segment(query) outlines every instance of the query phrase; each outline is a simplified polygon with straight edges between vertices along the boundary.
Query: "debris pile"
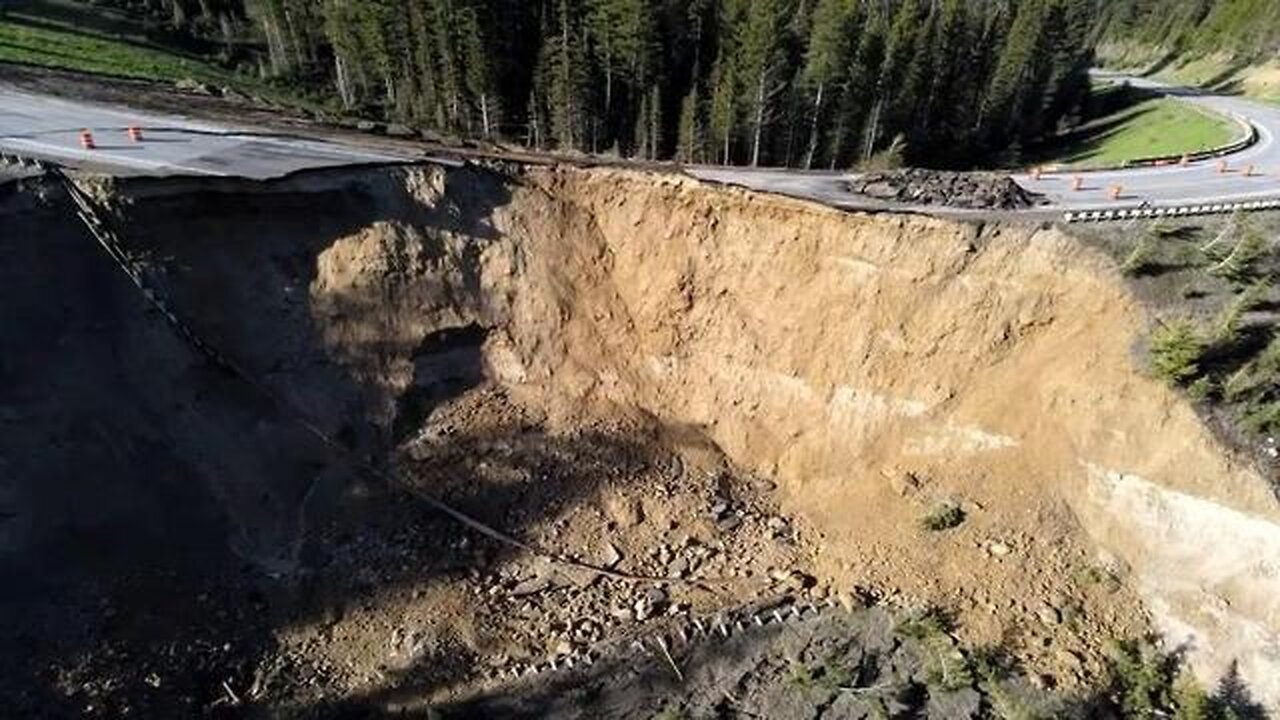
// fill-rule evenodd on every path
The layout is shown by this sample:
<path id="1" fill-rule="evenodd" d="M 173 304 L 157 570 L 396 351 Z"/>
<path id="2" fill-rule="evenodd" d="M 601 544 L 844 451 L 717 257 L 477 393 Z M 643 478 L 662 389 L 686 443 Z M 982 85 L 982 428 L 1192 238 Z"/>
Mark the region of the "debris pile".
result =
<path id="1" fill-rule="evenodd" d="M 1041 203 L 1041 196 L 1023 189 L 1008 175 L 985 173 L 964 173 L 914 169 L 865 174 L 852 181 L 849 188 L 851 192 L 876 199 L 918 205 L 959 207 L 957 208 L 1004 210 L 1029 208 Z"/>

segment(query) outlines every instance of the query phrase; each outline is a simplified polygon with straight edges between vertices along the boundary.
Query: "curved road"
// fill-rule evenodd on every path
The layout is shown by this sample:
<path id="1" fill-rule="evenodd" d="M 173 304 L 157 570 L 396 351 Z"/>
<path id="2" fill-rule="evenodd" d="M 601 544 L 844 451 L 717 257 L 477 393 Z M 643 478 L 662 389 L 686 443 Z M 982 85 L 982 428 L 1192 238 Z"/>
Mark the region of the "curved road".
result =
<path id="1" fill-rule="evenodd" d="M 403 154 L 314 138 L 259 132 L 180 117 L 30 93 L 0 84 L 0 152 L 121 175 L 206 175 L 260 179 L 281 176 L 303 169 L 348 165 L 410 162 L 428 159 L 409 150 Z M 1072 174 L 1047 173 L 1037 180 L 1022 174 L 1014 179 L 1028 189 L 1044 195 L 1049 203 L 1025 213 L 1129 208 L 1147 204 L 1157 207 L 1193 203 L 1215 203 L 1280 197 L 1280 108 L 1240 98 L 1208 94 L 1164 86 L 1142 79 L 1117 75 L 1133 84 L 1183 96 L 1185 101 L 1250 121 L 1260 133 L 1256 145 L 1230 157 L 1231 172 L 1219 173 L 1215 159 L 1180 166 L 1083 173 L 1084 189 L 1072 191 Z M 805 198 L 851 209 L 893 208 L 943 214 L 1004 214 L 939 207 L 912 207 L 886 203 L 852 194 L 845 187 L 852 174 L 736 167 L 688 167 L 685 171 L 697 178 Z M 88 128 L 94 133 L 97 149 L 80 148 L 79 129 Z M 131 125 L 143 126 L 143 142 L 132 142 L 124 132 Z M 1109 187 L 1123 186 L 1120 200 L 1109 198 Z M 429 158 L 436 162 L 458 164 L 454 158 Z M 1252 163 L 1255 172 L 1248 176 L 1241 170 Z"/>
<path id="2" fill-rule="evenodd" d="M 1146 79 L 1112 75 L 1138 86 L 1182 97 L 1184 101 L 1251 122 L 1260 134 L 1256 145 L 1228 157 L 1228 172 L 1219 173 L 1217 160 L 1198 161 L 1185 166 L 1170 166 L 1081 173 L 1046 173 L 1038 180 L 1026 174 L 1013 175 L 1015 180 L 1026 189 L 1044 195 L 1048 203 L 1026 212 L 1124 209 L 1148 205 L 1156 207 L 1280 198 L 1280 146 L 1276 139 L 1280 132 L 1280 108 L 1243 98 L 1209 94 L 1163 85 Z M 857 176 L 846 173 L 804 172 L 782 170 L 703 166 L 686 169 L 697 178 L 815 200 L 840 207 L 858 209 L 892 206 L 852 194 L 845 189 L 845 183 Z M 910 208 L 935 213 L 965 213 L 956 209 L 933 206 Z M 1122 195 L 1118 200 L 1110 198 L 1110 187 L 1122 186 Z M 1072 179 L 1079 174 L 1084 186 L 1076 192 L 1072 188 Z M 1254 166 L 1250 176 L 1243 171 L 1249 164 Z"/>

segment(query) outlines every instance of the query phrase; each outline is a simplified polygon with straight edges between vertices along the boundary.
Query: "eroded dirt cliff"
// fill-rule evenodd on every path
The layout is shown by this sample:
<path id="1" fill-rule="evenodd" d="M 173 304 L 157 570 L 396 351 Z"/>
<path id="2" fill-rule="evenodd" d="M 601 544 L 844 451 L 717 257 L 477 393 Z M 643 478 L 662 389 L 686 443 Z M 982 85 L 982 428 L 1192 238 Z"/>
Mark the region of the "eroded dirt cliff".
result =
<path id="1" fill-rule="evenodd" d="M 11 639 L 32 651 L 5 673 L 26 683 L 26 701 L 119 711 L 119 703 L 176 702 L 178 708 L 224 708 L 233 701 L 304 713 L 433 697 L 500 666 L 643 626 L 655 612 L 698 612 L 781 591 L 838 596 L 860 591 L 905 605 L 940 605 L 956 612 L 966 641 L 1004 645 L 1068 689 L 1096 675 L 1103 641 L 1143 630 L 1143 602 L 1177 641 L 1194 634 L 1198 660 L 1209 676 L 1234 659 L 1265 694 L 1280 623 L 1275 545 L 1280 511 L 1265 482 L 1219 447 L 1188 406 L 1142 373 L 1132 347 L 1146 320 L 1106 261 L 1056 230 L 848 213 L 661 176 L 612 170 L 526 169 L 508 177 L 477 169 L 414 168 L 300 177 L 260 186 L 218 181 L 140 181 L 98 188 L 115 226 L 171 308 L 269 390 L 247 388 L 183 342 L 93 246 L 55 186 L 32 185 L 0 210 L 3 275 L 3 519 L 0 549 Z M 633 572 L 719 582 L 717 591 L 676 583 L 657 595 L 622 582 L 552 573 L 529 554 L 473 537 L 414 503 L 397 485 L 440 497 L 535 544 Z M 922 530 L 919 520 L 942 503 L 962 509 L 963 523 L 945 533 Z M 346 448 L 338 453 L 298 425 L 299 415 Z M 1249 543 L 1196 543 L 1208 528 Z"/>

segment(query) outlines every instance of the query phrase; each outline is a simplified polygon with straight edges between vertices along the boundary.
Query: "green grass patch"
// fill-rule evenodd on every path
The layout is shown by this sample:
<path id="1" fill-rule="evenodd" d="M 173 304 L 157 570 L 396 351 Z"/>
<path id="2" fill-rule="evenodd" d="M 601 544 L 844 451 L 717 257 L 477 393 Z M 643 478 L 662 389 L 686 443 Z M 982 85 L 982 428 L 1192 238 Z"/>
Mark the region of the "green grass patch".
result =
<path id="1" fill-rule="evenodd" d="M 0 61 L 97 74 L 164 82 L 193 81 L 220 89 L 228 87 L 241 93 L 299 107 L 308 107 L 311 103 L 282 87 L 249 73 L 239 72 L 213 56 L 205 56 L 149 39 L 147 26 L 118 12 L 63 0 L 28 0 L 0 16 Z"/>
<path id="2" fill-rule="evenodd" d="M 216 85 L 244 85 L 247 78 L 208 62 L 193 59 L 176 54 L 117 40 L 103 39 L 94 35 L 49 25 L 43 26 L 29 25 L 21 20 L 0 20 L 0 61 L 25 63 L 34 65 L 151 80 L 170 81 L 189 79 Z"/>
<path id="3" fill-rule="evenodd" d="M 1125 162 L 1147 157 L 1183 154 L 1225 145 L 1238 138 L 1243 130 L 1227 118 L 1210 113 L 1183 101 L 1170 98 L 1154 98 L 1145 100 L 1094 120 L 1067 136 L 1050 148 L 1045 158 L 1046 162 L 1080 169 L 1121 165 Z"/>

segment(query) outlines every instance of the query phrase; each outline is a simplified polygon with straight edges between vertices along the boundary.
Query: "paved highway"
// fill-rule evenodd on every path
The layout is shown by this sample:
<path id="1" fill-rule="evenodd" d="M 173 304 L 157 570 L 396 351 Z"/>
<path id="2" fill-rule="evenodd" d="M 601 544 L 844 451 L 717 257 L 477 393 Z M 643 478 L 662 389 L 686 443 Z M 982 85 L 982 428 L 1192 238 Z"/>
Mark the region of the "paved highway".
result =
<path id="1" fill-rule="evenodd" d="M 1220 174 L 1217 159 L 1183 165 L 1081 173 L 1082 189 L 1073 190 L 1074 173 L 1044 173 L 1038 180 L 1024 173 L 1013 177 L 1025 189 L 1045 195 L 1051 209 L 1065 211 L 1132 208 L 1147 205 L 1159 207 L 1199 203 L 1220 203 L 1280 197 L 1280 145 L 1276 139 L 1280 131 L 1280 108 L 1236 97 L 1207 94 L 1166 86 L 1149 80 L 1116 76 L 1139 86 L 1181 96 L 1183 100 L 1215 112 L 1234 116 L 1252 124 L 1260 134 L 1256 145 L 1228 157 L 1228 171 Z M 686 172 L 703 179 L 811 199 L 841 207 L 855 208 L 880 205 L 848 193 L 844 185 L 856 176 L 845 173 L 808 173 L 751 168 L 691 167 Z M 1120 199 L 1111 198 L 1111 188 L 1122 187 Z M 1249 165 L 1254 166 L 1251 175 L 1244 171 Z"/>
<path id="2" fill-rule="evenodd" d="M 140 112 L 124 108 L 32 94 L 0 85 L 0 151 L 70 166 L 124 175 L 170 175 L 231 176 L 259 179 L 278 177 L 303 169 L 359 164 L 401 162 L 422 158 L 376 152 L 327 141 L 221 126 L 177 116 Z M 97 146 L 95 150 L 81 147 L 80 130 L 89 129 Z M 142 129 L 142 141 L 131 141 L 126 131 L 132 125 Z"/>
<path id="3" fill-rule="evenodd" d="M 230 127 L 183 117 L 135 111 L 131 109 L 34 94 L 0 85 L 0 151 L 121 175 L 204 175 L 267 179 L 310 168 L 419 160 L 423 157 L 294 136 Z M 1184 96 L 1184 101 L 1244 119 L 1256 127 L 1260 138 L 1254 146 L 1230 157 L 1230 171 L 1219 173 L 1216 159 L 1177 166 L 1079 174 L 1084 180 L 1081 190 L 1072 190 L 1073 173 L 1045 173 L 1038 179 L 1022 174 L 1014 179 L 1029 190 L 1045 195 L 1050 204 L 1037 209 L 1058 211 L 1130 208 L 1148 204 L 1156 207 L 1192 203 L 1215 203 L 1280 197 L 1280 108 L 1234 97 L 1195 93 L 1136 78 L 1127 78 L 1131 83 Z M 695 177 L 816 200 L 839 207 L 863 208 L 889 205 L 850 194 L 846 187 L 850 174 L 729 167 L 693 167 L 686 170 Z M 91 130 L 97 149 L 81 148 L 80 130 Z M 135 143 L 125 132 L 130 125 L 142 128 L 143 139 Z M 1122 186 L 1121 199 L 1110 198 L 1111 187 Z M 934 207 L 918 209 L 944 213 L 963 212 Z M 1252 164 L 1252 175 L 1243 171 Z"/>

